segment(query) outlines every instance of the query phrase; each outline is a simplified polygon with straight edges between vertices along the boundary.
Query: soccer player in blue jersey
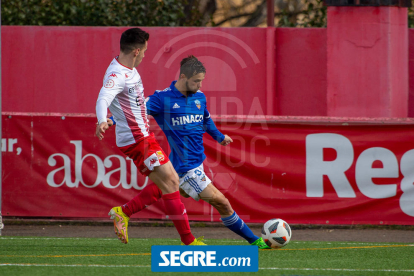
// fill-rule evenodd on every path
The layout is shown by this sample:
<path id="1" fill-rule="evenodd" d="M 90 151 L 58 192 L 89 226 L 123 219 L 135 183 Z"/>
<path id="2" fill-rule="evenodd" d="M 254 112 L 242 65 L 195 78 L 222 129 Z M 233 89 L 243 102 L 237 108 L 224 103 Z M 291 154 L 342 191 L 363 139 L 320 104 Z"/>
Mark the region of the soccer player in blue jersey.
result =
<path id="1" fill-rule="evenodd" d="M 203 134 L 206 132 L 220 144 L 226 146 L 232 142 L 230 137 L 221 133 L 216 127 L 207 108 L 206 96 L 199 90 L 207 72 L 204 66 L 195 56 L 190 56 L 181 60 L 180 75 L 178 81 L 173 81 L 169 87 L 161 91 L 157 91 L 146 99 L 147 113 L 153 116 L 165 134 L 171 147 L 170 159 L 179 177 L 179 187 L 181 195 L 185 197 L 191 197 L 197 201 L 201 199 L 209 203 L 218 211 L 225 226 L 248 241 L 251 245 L 256 245 L 261 249 L 269 249 L 261 237 L 256 236 L 232 208 L 229 201 L 214 185 L 204 172 L 203 165 L 205 158 L 203 143 Z M 129 216 L 145 208 L 159 199 L 159 194 L 155 185 L 150 184 L 144 188 L 140 194 L 123 206 Z"/>

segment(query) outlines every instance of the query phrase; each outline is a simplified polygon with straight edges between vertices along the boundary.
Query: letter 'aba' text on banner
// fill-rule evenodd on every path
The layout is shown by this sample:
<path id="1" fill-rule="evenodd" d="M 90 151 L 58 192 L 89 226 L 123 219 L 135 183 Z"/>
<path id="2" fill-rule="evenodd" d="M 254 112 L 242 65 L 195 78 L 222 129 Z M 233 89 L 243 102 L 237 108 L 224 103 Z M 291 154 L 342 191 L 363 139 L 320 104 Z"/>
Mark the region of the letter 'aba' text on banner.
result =
<path id="1" fill-rule="evenodd" d="M 205 134 L 205 150 L 207 158 L 204 164 L 206 173 L 216 186 L 226 195 L 241 218 L 248 222 L 264 222 L 269 219 L 279 217 L 291 223 L 334 224 L 393 224 L 414 225 L 414 133 L 412 125 L 382 125 L 378 124 L 350 125 L 282 124 L 259 123 L 216 123 L 219 129 L 235 141 L 225 148 Z M 106 217 L 110 208 L 127 202 L 147 184 L 148 180 L 140 175 L 133 164 L 115 145 L 114 129 L 109 129 L 101 142 L 94 135 L 95 117 L 29 116 L 6 116 L 2 115 L 3 199 L 3 216 L 90 217 Z M 219 221 L 220 215 L 206 203 L 183 198 L 190 220 Z M 165 219 L 163 204 L 158 202 L 134 216 L 145 219 Z M 168 148 L 167 141 L 152 119 L 151 127 L 164 150 Z M 87 209 L 78 207 L 87 205 Z"/>

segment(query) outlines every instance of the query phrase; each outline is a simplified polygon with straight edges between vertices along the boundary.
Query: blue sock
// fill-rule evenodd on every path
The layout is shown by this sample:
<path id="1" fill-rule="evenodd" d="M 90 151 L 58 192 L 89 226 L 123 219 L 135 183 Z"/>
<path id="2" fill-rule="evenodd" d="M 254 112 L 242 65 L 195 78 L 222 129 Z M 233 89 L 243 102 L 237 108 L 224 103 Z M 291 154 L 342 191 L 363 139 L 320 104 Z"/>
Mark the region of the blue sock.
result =
<path id="1" fill-rule="evenodd" d="M 225 226 L 235 233 L 247 240 L 250 244 L 259 239 L 259 237 L 253 234 L 253 233 L 250 228 L 246 225 L 242 219 L 241 220 L 235 211 L 231 216 L 225 218 L 221 218 L 222 221 Z"/>

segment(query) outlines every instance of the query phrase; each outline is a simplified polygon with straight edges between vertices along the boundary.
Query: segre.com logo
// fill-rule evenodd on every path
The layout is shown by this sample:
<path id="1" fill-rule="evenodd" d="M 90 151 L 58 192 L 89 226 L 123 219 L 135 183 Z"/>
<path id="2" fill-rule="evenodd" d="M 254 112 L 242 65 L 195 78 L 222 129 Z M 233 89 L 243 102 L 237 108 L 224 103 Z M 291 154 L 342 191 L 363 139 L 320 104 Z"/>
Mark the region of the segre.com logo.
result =
<path id="1" fill-rule="evenodd" d="M 152 246 L 151 253 L 151 268 L 153 272 L 258 272 L 258 247 L 249 245 L 251 246 Z"/>

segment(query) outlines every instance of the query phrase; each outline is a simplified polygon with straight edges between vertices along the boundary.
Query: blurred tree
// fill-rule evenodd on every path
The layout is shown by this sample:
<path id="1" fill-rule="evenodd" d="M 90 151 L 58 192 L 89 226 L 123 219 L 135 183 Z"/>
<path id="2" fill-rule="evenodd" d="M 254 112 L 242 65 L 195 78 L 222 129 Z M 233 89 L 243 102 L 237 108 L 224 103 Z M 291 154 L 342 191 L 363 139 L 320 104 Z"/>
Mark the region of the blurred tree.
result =
<path id="1" fill-rule="evenodd" d="M 2 0 L 1 8 L 2 25 L 55 25 L 60 26 L 64 25 L 79 26 L 202 26 L 201 14 L 197 8 L 201 0 L 149 0 L 145 1 L 141 0 Z"/>
<path id="2" fill-rule="evenodd" d="M 408 8 L 408 22 L 409 28 L 414 28 L 414 1 L 412 1 L 412 7 Z"/>
<path id="3" fill-rule="evenodd" d="M 266 0 L 1 0 L 2 25 L 62 25 L 85 26 L 201 26 L 244 27 L 266 26 Z M 323 4 L 323 0 L 275 0 L 275 27 L 326 27 L 326 8 Z M 409 27 L 414 29 L 414 9 L 409 7 Z"/>
<path id="4" fill-rule="evenodd" d="M 275 0 L 275 26 L 280 27 L 326 27 L 326 8 L 323 4 L 323 0 Z M 213 26 L 244 26 L 248 27 L 259 26 L 266 26 L 267 9 L 266 4 L 266 0 L 216 0 L 218 3 L 218 8 L 210 24 Z"/>

